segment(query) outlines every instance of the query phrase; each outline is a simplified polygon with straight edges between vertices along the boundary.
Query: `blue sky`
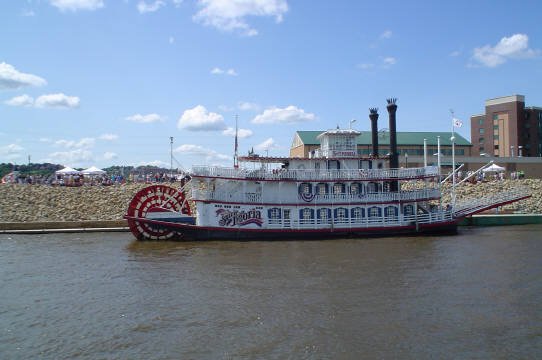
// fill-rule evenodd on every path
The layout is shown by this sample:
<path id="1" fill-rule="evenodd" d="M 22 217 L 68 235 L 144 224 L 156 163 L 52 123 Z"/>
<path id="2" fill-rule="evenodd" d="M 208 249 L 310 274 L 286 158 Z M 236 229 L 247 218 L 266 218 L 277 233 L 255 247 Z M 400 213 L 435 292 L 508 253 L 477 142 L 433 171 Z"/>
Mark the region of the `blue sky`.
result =
<path id="1" fill-rule="evenodd" d="M 263 154 L 287 156 L 295 131 L 348 127 L 351 119 L 357 119 L 353 126 L 360 131 L 369 131 L 368 107 L 380 107 L 380 128 L 387 128 L 386 97 L 398 97 L 398 131 L 450 131 L 450 108 L 465 124 L 457 131 L 470 140 L 469 115 L 483 113 L 485 99 L 515 94 L 526 95 L 526 106 L 542 106 L 542 31 L 540 27 L 541 1 L 435 1 L 183 0 L 24 0 L 0 2 L 0 133 L 0 162 L 27 163 L 29 155 L 32 162 L 50 162 L 79 167 L 151 164 L 170 167 L 170 137 L 174 137 L 174 165 L 188 169 L 195 164 L 232 165 L 235 119 L 238 115 L 240 155 L 252 148 Z"/>

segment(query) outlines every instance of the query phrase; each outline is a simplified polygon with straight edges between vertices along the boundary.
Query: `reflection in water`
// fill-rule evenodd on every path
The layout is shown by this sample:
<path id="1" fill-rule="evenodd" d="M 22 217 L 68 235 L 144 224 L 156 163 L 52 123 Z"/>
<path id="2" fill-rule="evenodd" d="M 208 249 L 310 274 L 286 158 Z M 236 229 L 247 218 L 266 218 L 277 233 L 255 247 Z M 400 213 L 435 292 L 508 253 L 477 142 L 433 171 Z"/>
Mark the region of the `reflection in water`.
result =
<path id="1" fill-rule="evenodd" d="M 249 358 L 537 358 L 542 352 L 542 307 L 539 300 L 542 293 L 541 245 L 537 237 L 542 226 L 520 226 L 501 228 L 464 228 L 454 237 L 396 238 L 360 240 L 264 242 L 207 242 L 203 243 L 135 242 L 128 233 L 35 235 L 0 235 L 0 353 L 3 358 L 82 359 L 107 358 L 200 359 Z"/>

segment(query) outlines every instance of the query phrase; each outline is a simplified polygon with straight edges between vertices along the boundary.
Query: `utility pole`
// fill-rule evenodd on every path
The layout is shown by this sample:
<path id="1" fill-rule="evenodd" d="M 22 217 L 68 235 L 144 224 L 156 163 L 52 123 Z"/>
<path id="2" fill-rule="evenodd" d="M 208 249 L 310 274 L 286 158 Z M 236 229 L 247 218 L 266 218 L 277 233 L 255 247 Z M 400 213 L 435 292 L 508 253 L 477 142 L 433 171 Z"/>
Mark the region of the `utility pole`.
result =
<path id="1" fill-rule="evenodd" d="M 173 163 L 173 137 L 170 137 L 170 179 L 173 175 L 172 171 Z"/>

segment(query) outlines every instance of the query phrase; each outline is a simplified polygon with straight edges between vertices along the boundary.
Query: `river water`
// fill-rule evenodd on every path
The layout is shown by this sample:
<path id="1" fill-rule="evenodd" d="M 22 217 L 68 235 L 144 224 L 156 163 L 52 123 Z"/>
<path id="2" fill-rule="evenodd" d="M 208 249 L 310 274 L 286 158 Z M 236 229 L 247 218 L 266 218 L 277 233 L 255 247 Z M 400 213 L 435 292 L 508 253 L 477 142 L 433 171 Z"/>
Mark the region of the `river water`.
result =
<path id="1" fill-rule="evenodd" d="M 0 359 L 398 359 L 533 359 L 542 357 L 542 225 L 505 227 L 461 228 L 458 236 L 387 238 L 360 240 L 265 242 L 213 242 L 201 243 L 135 242 L 129 233 L 101 233 L 22 235 L 0 234 Z"/>

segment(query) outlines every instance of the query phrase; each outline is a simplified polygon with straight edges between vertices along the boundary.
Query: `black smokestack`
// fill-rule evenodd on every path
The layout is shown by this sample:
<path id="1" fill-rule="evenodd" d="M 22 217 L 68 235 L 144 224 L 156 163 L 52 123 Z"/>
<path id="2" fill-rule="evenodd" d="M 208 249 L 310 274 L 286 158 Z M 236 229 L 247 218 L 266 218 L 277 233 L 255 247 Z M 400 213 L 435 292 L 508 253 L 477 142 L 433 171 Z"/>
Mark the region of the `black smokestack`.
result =
<path id="1" fill-rule="evenodd" d="M 387 108 L 389 115 L 389 121 L 390 143 L 390 168 L 399 168 L 399 162 L 397 148 L 396 120 L 396 115 L 397 107 L 396 103 L 397 99 L 395 98 L 386 99 L 388 104 Z"/>
<path id="2" fill-rule="evenodd" d="M 370 112 L 369 117 L 371 121 L 372 144 L 372 156 L 378 157 L 379 153 L 378 144 L 378 123 L 377 125 L 379 115 L 378 114 L 378 108 L 370 108 L 369 110 Z"/>

